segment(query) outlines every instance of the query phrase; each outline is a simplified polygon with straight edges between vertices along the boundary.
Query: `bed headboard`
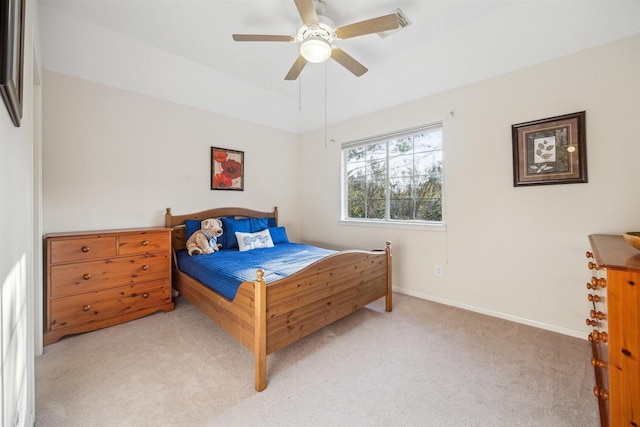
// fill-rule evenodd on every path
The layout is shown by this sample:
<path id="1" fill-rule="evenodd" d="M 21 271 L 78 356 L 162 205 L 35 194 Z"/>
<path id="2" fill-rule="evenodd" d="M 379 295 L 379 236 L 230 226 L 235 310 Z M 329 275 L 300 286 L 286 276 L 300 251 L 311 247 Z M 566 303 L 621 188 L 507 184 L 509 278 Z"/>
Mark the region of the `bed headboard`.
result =
<path id="1" fill-rule="evenodd" d="M 165 222 L 165 226 L 172 229 L 172 248 L 175 250 L 184 249 L 186 246 L 186 233 L 184 223 L 185 219 L 202 220 L 209 218 L 218 218 L 232 216 L 239 218 L 274 218 L 277 225 L 278 221 L 278 211 L 276 206 L 272 212 L 263 212 L 244 208 L 226 207 L 224 208 L 216 208 L 199 212 L 181 215 L 173 215 L 170 208 L 166 208 Z"/>

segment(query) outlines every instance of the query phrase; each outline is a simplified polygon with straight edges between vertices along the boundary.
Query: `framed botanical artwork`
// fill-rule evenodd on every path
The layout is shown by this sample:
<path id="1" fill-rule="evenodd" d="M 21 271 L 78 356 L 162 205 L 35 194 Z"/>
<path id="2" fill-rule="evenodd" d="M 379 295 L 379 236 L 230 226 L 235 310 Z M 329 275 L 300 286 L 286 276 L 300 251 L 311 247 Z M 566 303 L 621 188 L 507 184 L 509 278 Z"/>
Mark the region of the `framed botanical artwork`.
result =
<path id="1" fill-rule="evenodd" d="M 216 147 L 211 147 L 211 190 L 236 190 L 243 191 L 244 187 L 244 152 Z"/>
<path id="2" fill-rule="evenodd" d="M 585 111 L 512 125 L 513 165 L 513 187 L 552 184 L 587 183 L 586 129 L 585 124 Z"/>
<path id="3" fill-rule="evenodd" d="M 0 92 L 12 120 L 16 127 L 20 126 L 22 115 L 23 91 L 24 29 L 26 0 L 0 0 Z"/>

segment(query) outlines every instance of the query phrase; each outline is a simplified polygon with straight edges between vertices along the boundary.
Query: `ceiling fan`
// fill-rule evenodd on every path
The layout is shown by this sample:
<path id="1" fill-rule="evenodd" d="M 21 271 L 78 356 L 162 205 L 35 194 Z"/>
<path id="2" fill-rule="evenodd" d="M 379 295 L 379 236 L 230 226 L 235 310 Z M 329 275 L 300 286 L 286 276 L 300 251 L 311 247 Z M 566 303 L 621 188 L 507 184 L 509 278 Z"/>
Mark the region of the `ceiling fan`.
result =
<path id="1" fill-rule="evenodd" d="M 300 53 L 284 80 L 296 80 L 303 69 L 308 62 L 319 63 L 332 58 L 356 76 L 361 76 L 369 70 L 341 49 L 332 43 L 336 40 L 341 40 L 374 33 L 380 33 L 400 28 L 400 17 L 394 13 L 363 21 L 338 27 L 328 18 L 322 14 L 326 11 L 326 4 L 321 0 L 294 0 L 303 23 L 295 36 L 279 35 L 233 34 L 233 40 L 242 42 L 249 41 L 300 42 Z"/>

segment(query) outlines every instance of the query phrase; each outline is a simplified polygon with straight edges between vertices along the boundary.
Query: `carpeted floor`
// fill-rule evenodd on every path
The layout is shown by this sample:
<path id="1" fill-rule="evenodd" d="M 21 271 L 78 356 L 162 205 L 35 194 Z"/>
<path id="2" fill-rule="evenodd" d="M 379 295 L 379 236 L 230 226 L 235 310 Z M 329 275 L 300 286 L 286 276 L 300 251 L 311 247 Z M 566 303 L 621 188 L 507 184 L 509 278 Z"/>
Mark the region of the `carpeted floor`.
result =
<path id="1" fill-rule="evenodd" d="M 253 357 L 188 302 L 178 298 L 175 312 L 158 314 L 107 329 L 69 337 L 45 348 L 44 354 L 36 359 L 36 426 L 372 426 L 504 426 L 583 427 L 598 426 L 597 403 L 591 392 L 594 383 L 589 344 L 585 341 L 395 293 L 393 313 L 385 313 L 383 299 L 267 358 L 268 388 L 259 394 L 253 390 Z"/>

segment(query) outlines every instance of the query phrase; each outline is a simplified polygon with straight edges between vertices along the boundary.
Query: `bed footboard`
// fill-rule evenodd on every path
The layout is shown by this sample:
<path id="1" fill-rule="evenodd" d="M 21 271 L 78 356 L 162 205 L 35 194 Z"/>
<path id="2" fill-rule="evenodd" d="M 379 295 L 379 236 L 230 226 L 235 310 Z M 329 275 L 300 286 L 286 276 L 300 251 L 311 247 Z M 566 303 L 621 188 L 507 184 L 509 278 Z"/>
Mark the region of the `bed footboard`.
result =
<path id="1" fill-rule="evenodd" d="M 267 285 L 267 305 L 266 309 L 267 327 L 267 354 L 270 354 L 326 326 L 360 308 L 382 297 L 386 297 L 386 310 L 391 311 L 390 255 L 391 249 L 389 244 L 385 252 L 348 251 L 339 253 L 326 258 L 289 277 Z"/>
<path id="2" fill-rule="evenodd" d="M 385 308 L 388 312 L 392 310 L 391 253 L 391 244 L 387 241 L 385 251 L 352 251 L 342 252 L 323 259 L 293 275 L 269 284 L 264 283 L 262 270 L 258 270 L 254 288 L 255 296 L 255 329 L 256 333 L 254 350 L 255 368 L 255 389 L 261 392 L 266 386 L 266 356 L 279 350 L 348 315 L 381 297 L 385 297 Z"/>

